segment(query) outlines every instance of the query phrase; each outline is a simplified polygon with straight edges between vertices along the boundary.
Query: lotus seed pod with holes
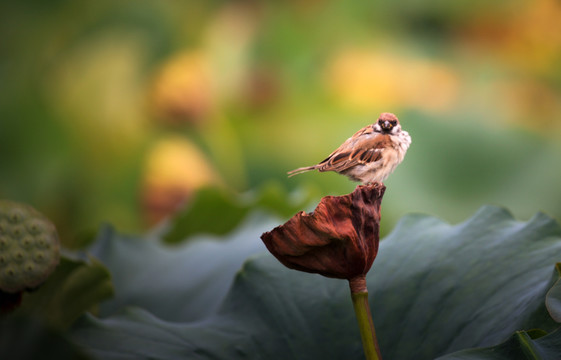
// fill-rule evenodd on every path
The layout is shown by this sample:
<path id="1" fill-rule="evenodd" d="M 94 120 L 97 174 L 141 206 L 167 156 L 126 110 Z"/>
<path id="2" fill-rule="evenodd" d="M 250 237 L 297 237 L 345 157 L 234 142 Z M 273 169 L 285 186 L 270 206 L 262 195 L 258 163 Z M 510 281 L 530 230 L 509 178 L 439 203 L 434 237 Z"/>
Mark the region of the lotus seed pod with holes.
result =
<path id="1" fill-rule="evenodd" d="M 32 289 L 42 284 L 54 270 L 59 262 L 60 245 L 55 226 L 44 216 L 30 206 L 13 202 L 0 200 L 0 290 L 9 293 L 16 293 L 28 289 Z"/>

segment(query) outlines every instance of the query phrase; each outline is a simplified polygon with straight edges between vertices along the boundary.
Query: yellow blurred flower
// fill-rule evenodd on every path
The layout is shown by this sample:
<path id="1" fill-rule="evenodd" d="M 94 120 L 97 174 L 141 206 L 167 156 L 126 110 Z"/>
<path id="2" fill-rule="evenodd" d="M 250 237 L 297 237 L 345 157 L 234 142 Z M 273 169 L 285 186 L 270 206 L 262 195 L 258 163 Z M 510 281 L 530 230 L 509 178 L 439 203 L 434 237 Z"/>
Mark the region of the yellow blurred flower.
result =
<path id="1" fill-rule="evenodd" d="M 152 102 L 157 117 L 163 121 L 174 124 L 186 122 L 195 123 L 203 121 L 211 115 L 213 107 L 216 103 L 213 85 L 211 64 L 207 56 L 202 51 L 186 51 L 175 56 L 162 65 L 156 76 L 152 93 Z"/>
<path id="2" fill-rule="evenodd" d="M 462 26 L 460 31 L 461 37 L 460 42 L 487 48 L 491 53 L 495 53 L 510 65 L 526 71 L 547 76 L 551 72 L 555 72 L 559 67 L 559 59 L 561 52 L 561 3 L 557 0 L 537 0 L 535 1 L 513 2 L 508 12 L 503 11 L 487 14 L 480 14 Z"/>
<path id="3" fill-rule="evenodd" d="M 156 115 L 162 121 L 173 124 L 182 123 L 198 123 L 203 122 L 213 115 L 215 109 L 232 99 L 237 100 L 248 80 L 248 71 L 250 63 L 250 49 L 256 33 L 256 16 L 255 9 L 241 4 L 227 4 L 218 10 L 205 29 L 200 48 L 193 50 L 186 50 L 175 55 L 162 65 L 156 75 L 152 93 L 152 101 Z"/>
<path id="4" fill-rule="evenodd" d="M 538 0 L 512 3 L 508 14 L 504 11 L 482 14 L 475 17 L 461 27 L 459 43 L 469 47 L 471 53 L 479 54 L 480 58 L 483 50 L 485 55 L 500 63 L 504 70 L 504 77 L 491 84 L 490 91 L 494 99 L 494 107 L 499 109 L 504 118 L 509 121 L 515 122 L 532 130 L 542 130 L 550 134 L 557 133 L 561 125 L 560 117 L 561 111 L 561 93 L 555 85 L 555 75 L 558 71 L 561 52 L 561 2 L 554 0 Z"/>
<path id="5" fill-rule="evenodd" d="M 424 59 L 405 57 L 372 50 L 356 49 L 346 49 L 335 55 L 326 67 L 324 77 L 327 88 L 333 95 L 345 105 L 359 110 L 372 111 L 381 107 L 388 108 L 399 106 L 417 107 L 428 111 L 438 111 L 451 109 L 455 104 L 458 98 L 460 83 L 458 76 L 452 69 L 441 63 Z"/>
<path id="6" fill-rule="evenodd" d="M 527 3 L 525 8 L 520 12 L 518 17 L 511 18 L 511 22 L 509 25 L 508 35 L 505 45 L 502 49 L 514 62 L 537 72 L 541 73 L 558 70 L 561 53 L 561 3 L 557 0 L 539 0 Z"/>
<path id="7" fill-rule="evenodd" d="M 142 204 L 145 221 L 150 225 L 154 224 L 174 212 L 189 199 L 193 192 L 202 187 L 220 184 L 218 176 L 202 152 L 193 144 L 187 140 L 179 137 L 170 137 L 155 144 L 148 154 L 145 162 L 142 189 Z"/>

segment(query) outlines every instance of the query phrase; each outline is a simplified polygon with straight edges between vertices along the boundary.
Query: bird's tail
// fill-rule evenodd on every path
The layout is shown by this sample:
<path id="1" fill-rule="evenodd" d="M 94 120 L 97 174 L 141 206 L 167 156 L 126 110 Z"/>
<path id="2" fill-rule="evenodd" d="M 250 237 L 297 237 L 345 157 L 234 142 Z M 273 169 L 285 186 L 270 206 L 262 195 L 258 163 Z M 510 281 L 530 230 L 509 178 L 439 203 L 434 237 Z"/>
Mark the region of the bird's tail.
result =
<path id="1" fill-rule="evenodd" d="M 314 166 L 310 166 L 298 168 L 288 172 L 287 171 L 288 177 L 291 177 L 302 173 L 316 169 L 316 168 L 315 164 Z"/>

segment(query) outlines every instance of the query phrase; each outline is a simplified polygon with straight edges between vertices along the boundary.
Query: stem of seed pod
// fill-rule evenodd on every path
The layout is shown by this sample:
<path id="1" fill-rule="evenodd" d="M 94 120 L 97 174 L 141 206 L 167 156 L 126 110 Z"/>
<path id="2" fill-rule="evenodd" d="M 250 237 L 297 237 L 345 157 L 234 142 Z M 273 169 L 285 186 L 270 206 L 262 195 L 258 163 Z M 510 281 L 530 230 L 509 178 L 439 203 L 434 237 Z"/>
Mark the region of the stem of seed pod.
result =
<path id="1" fill-rule="evenodd" d="M 348 280 L 351 290 L 351 296 L 355 313 L 358 323 L 362 342 L 366 360 L 382 360 L 377 339 L 368 301 L 368 292 L 366 286 L 366 280 L 364 275 L 359 277 Z"/>

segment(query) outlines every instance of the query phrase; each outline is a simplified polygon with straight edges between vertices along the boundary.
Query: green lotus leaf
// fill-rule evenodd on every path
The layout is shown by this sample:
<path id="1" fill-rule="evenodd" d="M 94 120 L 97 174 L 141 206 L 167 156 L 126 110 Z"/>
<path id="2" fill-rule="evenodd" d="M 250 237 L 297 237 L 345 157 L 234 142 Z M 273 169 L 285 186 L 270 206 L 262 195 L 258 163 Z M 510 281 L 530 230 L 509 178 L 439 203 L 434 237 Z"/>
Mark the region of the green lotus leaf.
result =
<path id="1" fill-rule="evenodd" d="M 438 360 L 516 360 L 539 359 L 558 359 L 560 355 L 561 341 L 561 329 L 544 336 L 535 337 L 536 333 L 541 333 L 541 331 L 519 331 L 514 334 L 506 341 L 496 346 L 485 348 L 464 350 L 438 358 Z"/>
<path id="2" fill-rule="evenodd" d="M 552 318 L 561 323 L 561 280 L 558 279 L 550 290 L 546 296 L 546 306 Z M 559 262 L 556 266 L 557 273 L 561 275 L 561 265 Z"/>
<path id="3" fill-rule="evenodd" d="M 179 321 L 195 321 L 217 310 L 231 285 L 235 274 L 250 255 L 267 251 L 259 237 L 261 233 L 275 226 L 279 221 L 261 213 L 252 213 L 237 229 L 226 236 L 208 235 L 191 236 L 186 243 L 171 246 L 163 245 L 155 239 L 145 238 L 140 239 L 118 234 L 112 227 L 104 227 L 99 234 L 96 242 L 89 250 L 93 255 L 102 260 L 110 271 L 115 288 L 115 297 L 100 305 L 100 315 L 105 316 L 121 311 L 125 306 L 132 305 L 142 307 L 164 320 Z"/>
<path id="4" fill-rule="evenodd" d="M 205 240 L 190 242 L 184 247 L 170 249 L 157 242 L 149 244 L 134 238 L 124 242 L 107 240 L 97 255 L 114 274 L 118 289 L 126 278 L 137 283 L 116 291 L 117 304 L 100 319 L 89 316 L 82 317 L 71 330 L 72 338 L 93 356 L 101 359 L 144 358 L 172 359 L 183 358 L 211 359 L 359 359 L 364 356 L 346 282 L 286 269 L 267 253 L 250 256 L 236 272 L 232 271 L 235 263 L 260 250 L 257 231 L 275 221 L 263 216 L 255 222 L 247 222 L 232 234 L 232 238 L 213 242 Z M 557 316 L 560 302 L 558 267 L 554 265 L 561 260 L 561 229 L 555 221 L 543 214 L 538 214 L 527 222 L 516 221 L 505 209 L 485 206 L 463 224 L 451 225 L 433 217 L 421 215 L 406 216 L 380 244 L 378 256 L 368 276 L 370 303 L 383 357 L 387 359 L 431 359 L 473 349 L 474 359 L 503 359 L 502 347 L 511 359 L 523 358 L 529 346 L 541 347 L 544 351 L 536 353 L 535 359 L 558 359 L 554 354 L 561 354 L 561 338 Z M 139 279 L 134 278 L 141 267 L 145 267 Z M 520 346 L 522 340 L 530 345 Z"/>

